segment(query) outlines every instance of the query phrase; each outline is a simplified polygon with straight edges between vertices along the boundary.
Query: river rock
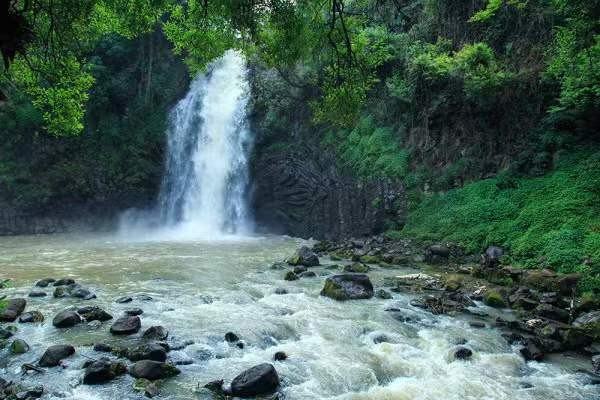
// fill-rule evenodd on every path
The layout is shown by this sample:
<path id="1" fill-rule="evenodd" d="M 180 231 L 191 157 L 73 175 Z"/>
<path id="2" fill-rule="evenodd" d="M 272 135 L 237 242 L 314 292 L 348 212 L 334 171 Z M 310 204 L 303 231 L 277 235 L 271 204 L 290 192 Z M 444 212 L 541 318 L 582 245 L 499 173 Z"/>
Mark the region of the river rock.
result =
<path id="1" fill-rule="evenodd" d="M 110 327 L 110 332 L 115 335 L 127 335 L 136 333 L 140 330 L 141 326 L 141 319 L 137 316 L 123 316 L 116 320 L 114 324 Z"/>
<path id="2" fill-rule="evenodd" d="M 235 333 L 231 332 L 227 332 L 224 336 L 225 340 L 230 343 L 238 342 L 241 339 Z"/>
<path id="3" fill-rule="evenodd" d="M 75 281 L 73 279 L 69 278 L 63 278 L 54 282 L 53 286 L 57 287 L 59 286 L 63 286 L 74 285 L 75 283 Z"/>
<path id="4" fill-rule="evenodd" d="M 236 376 L 231 383 L 231 391 L 232 395 L 242 397 L 252 397 L 262 395 L 270 394 L 276 391 L 280 383 L 278 375 L 273 365 L 271 364 L 265 363 L 253 367 Z"/>
<path id="5" fill-rule="evenodd" d="M 598 375 L 600 375 L 600 354 L 592 357 L 591 361 L 592 365 L 592 372 Z"/>
<path id="6" fill-rule="evenodd" d="M 327 297 L 337 300 L 369 299 L 374 296 L 373 286 L 367 275 L 363 274 L 338 274 L 329 277 L 326 279 L 324 287 L 320 294 Z"/>
<path id="7" fill-rule="evenodd" d="M 319 260 L 317 255 L 311 250 L 307 246 L 302 246 L 296 251 L 294 255 L 287 260 L 287 263 L 291 265 L 302 265 L 308 267 L 316 266 L 319 265 Z"/>
<path id="8" fill-rule="evenodd" d="M 284 288 L 276 288 L 275 290 L 275 294 L 282 295 L 288 294 L 288 291 Z"/>
<path id="9" fill-rule="evenodd" d="M 450 255 L 450 250 L 448 247 L 441 245 L 432 245 L 427 248 L 425 252 L 425 261 L 432 264 L 438 264 L 447 262 L 448 258 Z"/>
<path id="10" fill-rule="evenodd" d="M 569 312 L 563 309 L 554 306 L 550 304 L 541 303 L 537 306 L 534 311 L 536 315 L 553 320 L 561 322 L 568 322 L 570 316 Z"/>
<path id="11" fill-rule="evenodd" d="M 390 299 L 392 298 L 392 294 L 384 289 L 380 289 L 375 292 L 376 297 L 377 297 L 381 299 Z"/>
<path id="12" fill-rule="evenodd" d="M 13 354 L 23 354 L 29 351 L 30 347 L 29 346 L 24 340 L 20 339 L 15 339 L 11 344 L 9 348 L 9 351 Z"/>
<path id="13" fill-rule="evenodd" d="M 494 268 L 498 266 L 502 257 L 505 254 L 502 248 L 495 246 L 489 246 L 482 255 L 482 265 L 487 268 Z"/>
<path id="14" fill-rule="evenodd" d="M 76 285 L 70 288 L 70 296 L 76 298 L 82 299 L 84 300 L 88 300 L 96 298 L 96 295 L 89 290 L 89 289 Z"/>
<path id="15" fill-rule="evenodd" d="M 317 276 L 315 272 L 313 271 L 306 271 L 299 274 L 300 279 L 301 278 L 308 278 L 315 277 Z"/>
<path id="16" fill-rule="evenodd" d="M 58 313 L 53 319 L 53 325 L 57 328 L 67 328 L 72 327 L 82 322 L 81 317 L 75 311 L 70 309 L 66 309 Z"/>
<path id="17" fill-rule="evenodd" d="M 70 296 L 70 291 L 68 287 L 66 286 L 59 286 L 61 287 L 56 287 L 53 293 L 53 297 L 56 298 L 65 298 Z"/>
<path id="18" fill-rule="evenodd" d="M 33 323 L 42 322 L 44 321 L 44 317 L 42 313 L 38 311 L 30 311 L 23 313 L 19 318 L 19 322 L 22 323 Z"/>
<path id="19" fill-rule="evenodd" d="M 132 349 L 128 351 L 127 358 L 132 361 L 149 360 L 163 362 L 167 359 L 167 353 L 164 347 L 158 344 L 154 343 L 152 344 L 142 345 Z"/>
<path id="20" fill-rule="evenodd" d="M 15 298 L 8 300 L 4 309 L 0 314 L 0 321 L 5 322 L 11 322 L 15 321 L 24 310 L 26 306 L 26 300 L 22 298 Z"/>
<path id="21" fill-rule="evenodd" d="M 138 316 L 143 314 L 145 312 L 140 308 L 131 308 L 124 311 L 125 316 L 126 315 L 133 316 Z"/>
<path id="22" fill-rule="evenodd" d="M 594 329 L 600 329 L 600 310 L 598 311 L 594 311 L 580 315 L 573 323 L 574 326 L 585 328 Z"/>
<path id="23" fill-rule="evenodd" d="M 165 327 L 161 326 L 152 326 L 145 331 L 144 330 L 143 336 L 145 339 L 152 340 L 158 340 L 156 341 L 166 340 L 169 334 L 168 330 Z"/>
<path id="24" fill-rule="evenodd" d="M 520 354 L 524 357 L 525 360 L 530 361 L 532 360 L 537 361 L 541 361 L 544 357 L 544 355 L 537 345 L 530 340 L 528 340 L 523 347 L 519 350 Z"/>
<path id="25" fill-rule="evenodd" d="M 113 348 L 109 345 L 104 343 L 96 343 L 93 348 L 94 351 L 101 352 L 112 352 Z"/>
<path id="26" fill-rule="evenodd" d="M 47 295 L 47 293 L 43 291 L 31 291 L 28 295 L 28 297 L 33 298 L 37 298 L 46 297 Z"/>
<path id="27" fill-rule="evenodd" d="M 127 371 L 125 364 L 116 361 L 112 361 L 104 357 L 92 362 L 86 367 L 83 379 L 83 383 L 88 385 L 101 384 L 110 381 L 123 374 Z"/>
<path id="28" fill-rule="evenodd" d="M 149 360 L 142 360 L 137 362 L 130 368 L 129 373 L 135 378 L 142 378 L 150 380 L 164 379 L 178 375 L 181 371 L 171 364 Z"/>
<path id="29" fill-rule="evenodd" d="M 284 277 L 284 280 L 289 281 L 294 281 L 299 279 L 298 275 L 292 271 L 287 271 Z"/>
<path id="30" fill-rule="evenodd" d="M 343 270 L 344 272 L 359 273 L 365 273 L 370 271 L 370 267 L 367 265 L 360 262 L 355 262 L 355 263 L 348 265 L 344 266 Z"/>
<path id="31" fill-rule="evenodd" d="M 38 363 L 41 367 L 51 367 L 58 366 L 61 360 L 67 358 L 75 353 L 75 348 L 70 345 L 55 345 L 49 347 L 42 356 Z"/>
<path id="32" fill-rule="evenodd" d="M 77 313 L 85 320 L 89 322 L 90 321 L 100 321 L 102 322 L 110 320 L 114 317 L 109 314 L 98 306 L 88 306 L 77 309 Z"/>
<path id="33" fill-rule="evenodd" d="M 34 285 L 37 287 L 48 287 L 50 284 L 55 282 L 56 280 L 52 278 L 46 278 L 41 280 L 40 280 Z"/>
<path id="34" fill-rule="evenodd" d="M 0 340 L 4 340 L 9 338 L 13 336 L 14 334 L 13 329 L 7 329 L 11 327 L 4 328 L 0 327 Z"/>
<path id="35" fill-rule="evenodd" d="M 274 361 L 283 361 L 287 359 L 288 357 L 286 353 L 282 351 L 279 351 L 275 353 L 273 357 Z"/>
<path id="36" fill-rule="evenodd" d="M 558 276 L 558 289 L 560 294 L 567 296 L 572 296 L 575 292 L 579 282 L 581 278 L 581 275 L 577 273 L 569 273 L 571 274 L 566 274 Z"/>
<path id="37" fill-rule="evenodd" d="M 28 400 L 40 398 L 43 394 L 44 390 L 43 386 L 37 386 L 33 388 L 32 388 L 22 391 L 19 392 L 14 395 L 16 400 Z M 13 397 L 8 397 L 11 398 Z"/>
<path id="38" fill-rule="evenodd" d="M 453 355 L 454 359 L 461 360 L 466 360 L 471 358 L 473 353 L 472 350 L 467 347 L 463 346 L 459 346 L 453 351 Z"/>
<path id="39" fill-rule="evenodd" d="M 128 296 L 124 296 L 119 298 L 118 298 L 114 301 L 117 303 L 121 304 L 128 303 L 133 301 L 132 297 Z"/>

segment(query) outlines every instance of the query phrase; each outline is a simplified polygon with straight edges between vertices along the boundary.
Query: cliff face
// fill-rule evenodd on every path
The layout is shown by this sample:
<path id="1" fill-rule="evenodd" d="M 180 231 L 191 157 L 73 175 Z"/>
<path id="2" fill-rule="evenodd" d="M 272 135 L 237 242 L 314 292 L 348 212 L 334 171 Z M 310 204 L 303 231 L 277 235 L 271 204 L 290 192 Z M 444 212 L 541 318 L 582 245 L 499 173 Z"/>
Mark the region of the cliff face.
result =
<path id="1" fill-rule="evenodd" d="M 363 182 L 339 172 L 334 155 L 321 153 L 320 149 L 307 147 L 300 149 L 260 154 L 255 160 L 253 167 L 253 207 L 258 225 L 267 231 L 308 238 L 336 238 L 368 235 L 385 231 L 387 221 L 393 220 L 400 222 L 404 220 L 405 200 L 404 189 L 401 184 L 381 179 Z"/>

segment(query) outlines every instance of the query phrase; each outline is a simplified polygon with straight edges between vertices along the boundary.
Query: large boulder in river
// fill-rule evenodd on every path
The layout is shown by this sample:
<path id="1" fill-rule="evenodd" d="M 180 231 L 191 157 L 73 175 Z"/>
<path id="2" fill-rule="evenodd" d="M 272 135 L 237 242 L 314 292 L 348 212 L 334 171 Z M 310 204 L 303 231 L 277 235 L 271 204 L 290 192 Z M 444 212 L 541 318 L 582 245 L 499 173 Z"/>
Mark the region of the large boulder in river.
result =
<path id="1" fill-rule="evenodd" d="M 101 384 L 112 380 L 118 376 L 124 374 L 127 370 L 125 364 L 116 361 L 112 361 L 104 357 L 92 362 L 86 367 L 83 379 L 83 383 L 88 385 Z"/>
<path id="2" fill-rule="evenodd" d="M 85 307 L 82 307 L 77 310 L 77 313 L 87 321 L 92 321 L 96 320 L 102 322 L 107 321 L 113 318 L 112 316 L 98 306 L 89 306 Z"/>
<path id="3" fill-rule="evenodd" d="M 81 317 L 75 311 L 70 309 L 67 309 L 60 312 L 54 317 L 53 321 L 53 325 L 57 328 L 67 328 L 72 327 L 82 322 Z"/>
<path id="4" fill-rule="evenodd" d="M 51 367 L 58 366 L 61 360 L 66 358 L 74 354 L 75 350 L 73 346 L 67 345 L 55 345 L 48 348 L 42 356 L 38 363 L 41 367 Z"/>
<path id="5" fill-rule="evenodd" d="M 142 378 L 152 380 L 164 379 L 178 375 L 181 371 L 173 365 L 166 363 L 148 360 L 142 360 L 137 362 L 130 368 L 129 373 L 135 378 Z"/>
<path id="6" fill-rule="evenodd" d="M 233 396 L 244 397 L 252 397 L 269 394 L 276 391 L 280 383 L 278 374 L 272 364 L 265 363 L 253 367 L 236 376 L 231 383 L 231 393 Z"/>
<path id="7" fill-rule="evenodd" d="M 298 265 L 302 265 L 308 267 L 315 266 L 319 265 L 319 260 L 317 255 L 311 250 L 307 246 L 303 246 L 297 250 L 294 255 L 287 259 L 287 263 L 294 266 Z"/>
<path id="8" fill-rule="evenodd" d="M 127 358 L 132 361 L 149 360 L 162 362 L 166 361 L 167 353 L 164 347 L 158 344 L 152 344 L 142 345 L 129 350 L 127 354 Z"/>
<path id="9" fill-rule="evenodd" d="M 11 322 L 15 321 L 24 310 L 26 306 L 26 300 L 22 298 L 9 299 L 4 309 L 0 314 L 0 321 L 5 322 Z"/>
<path id="10" fill-rule="evenodd" d="M 55 282 L 56 280 L 52 278 L 46 278 L 36 282 L 35 286 L 40 287 L 46 287 Z"/>
<path id="11" fill-rule="evenodd" d="M 326 279 L 324 287 L 321 292 L 321 295 L 337 300 L 367 299 L 373 297 L 374 293 L 372 284 L 367 275 L 363 274 L 349 274 L 339 274 L 331 276 Z"/>
<path id="12" fill-rule="evenodd" d="M 160 341 L 162 340 L 166 340 L 169 334 L 168 330 L 164 327 L 159 325 L 160 326 L 152 326 L 145 331 L 144 330 L 143 336 L 145 339 L 152 340 L 156 340 Z"/>
<path id="13" fill-rule="evenodd" d="M 22 314 L 19 318 L 19 322 L 22 323 L 33 323 L 42 322 L 44 321 L 44 317 L 42 313 L 38 311 L 30 311 Z"/>
<path id="14" fill-rule="evenodd" d="M 116 320 L 114 324 L 110 327 L 110 332 L 115 335 L 125 335 L 137 333 L 141 327 L 141 319 L 137 316 L 123 316 Z"/>

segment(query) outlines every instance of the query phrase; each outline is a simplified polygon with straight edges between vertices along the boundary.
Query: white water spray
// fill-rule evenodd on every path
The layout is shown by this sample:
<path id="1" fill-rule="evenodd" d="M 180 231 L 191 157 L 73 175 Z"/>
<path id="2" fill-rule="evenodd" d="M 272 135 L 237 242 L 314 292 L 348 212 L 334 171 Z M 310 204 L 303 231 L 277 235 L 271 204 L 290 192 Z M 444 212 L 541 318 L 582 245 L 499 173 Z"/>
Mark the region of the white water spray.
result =
<path id="1" fill-rule="evenodd" d="M 251 138 L 246 116 L 249 91 L 246 62 L 241 54 L 233 50 L 229 50 L 211 65 L 207 73 L 199 76 L 192 82 L 189 92 L 173 109 L 170 116 L 167 147 L 166 168 L 161 187 L 157 209 L 154 214 L 154 220 L 158 219 L 159 233 L 169 237 L 214 239 L 225 235 L 249 233 L 251 225 L 246 200 L 248 181 L 248 156 L 251 145 Z"/>

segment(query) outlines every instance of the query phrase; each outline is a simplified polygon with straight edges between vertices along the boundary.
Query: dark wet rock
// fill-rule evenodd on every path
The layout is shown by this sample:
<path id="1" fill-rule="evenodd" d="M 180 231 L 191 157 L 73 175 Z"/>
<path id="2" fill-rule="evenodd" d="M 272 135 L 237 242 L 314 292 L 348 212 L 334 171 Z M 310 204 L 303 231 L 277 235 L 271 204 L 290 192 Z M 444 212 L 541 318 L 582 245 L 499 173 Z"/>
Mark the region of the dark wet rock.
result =
<path id="1" fill-rule="evenodd" d="M 287 359 L 288 357 L 286 353 L 282 351 L 279 351 L 275 353 L 273 357 L 274 361 L 283 361 Z"/>
<path id="2" fill-rule="evenodd" d="M 43 395 L 44 391 L 44 390 L 43 386 L 37 386 L 33 388 L 32 388 L 22 391 L 16 393 L 14 398 L 17 400 L 29 400 L 39 398 Z"/>
<path id="3" fill-rule="evenodd" d="M 28 297 L 33 298 L 47 297 L 47 293 L 42 291 L 31 291 L 28 295 Z"/>
<path id="4" fill-rule="evenodd" d="M 564 322 L 568 322 L 570 316 L 569 312 L 563 309 L 554 306 L 550 304 L 543 303 L 538 305 L 535 309 L 535 314 L 542 317 L 557 321 Z"/>
<path id="5" fill-rule="evenodd" d="M 558 292 L 559 290 L 558 277 L 556 273 L 550 270 L 546 269 L 542 269 L 540 270 L 529 270 L 524 273 L 522 281 L 525 285 L 536 289 L 543 292 Z"/>
<path id="6" fill-rule="evenodd" d="M 132 297 L 127 296 L 123 296 L 115 300 L 115 302 L 121 304 L 128 303 L 133 301 Z"/>
<path id="7" fill-rule="evenodd" d="M 231 332 L 227 332 L 224 337 L 226 341 L 232 343 L 236 342 L 240 340 L 238 336 L 235 333 Z"/>
<path id="8" fill-rule="evenodd" d="M 299 279 L 298 275 L 292 271 L 287 271 L 284 277 L 284 280 L 289 281 L 294 281 Z"/>
<path id="9" fill-rule="evenodd" d="M 232 395 L 242 397 L 252 397 L 262 395 L 270 394 L 276 391 L 279 385 L 279 377 L 273 365 L 265 363 L 253 367 L 243 372 L 234 378 L 231 383 L 231 391 Z"/>
<path id="10" fill-rule="evenodd" d="M 471 307 L 475 305 L 467 296 L 456 291 L 455 293 L 435 295 L 429 295 L 414 299 L 409 302 L 412 306 L 424 309 L 434 314 L 445 314 L 453 312 L 459 312 L 465 310 L 466 307 Z"/>
<path id="11" fill-rule="evenodd" d="M 450 255 L 450 250 L 448 247 L 441 245 L 432 245 L 427 248 L 425 252 L 425 261 L 432 264 L 438 264 L 447 262 L 448 258 Z"/>
<path id="12" fill-rule="evenodd" d="M 578 284 L 581 278 L 581 275 L 577 273 L 569 273 L 571 274 L 560 275 L 558 278 L 558 289 L 560 294 L 568 296 L 574 295 Z"/>
<path id="13" fill-rule="evenodd" d="M 212 381 L 204 385 L 204 389 L 205 388 L 212 392 L 219 395 L 223 394 L 223 385 L 224 381 L 222 379 L 218 380 Z"/>
<path id="14" fill-rule="evenodd" d="M 73 279 L 69 278 L 63 278 L 54 282 L 53 286 L 57 287 L 59 286 L 63 286 L 74 285 L 75 283 L 75 281 Z"/>
<path id="15" fill-rule="evenodd" d="M 166 361 L 167 353 L 164 347 L 159 344 L 152 344 L 142 345 L 134 348 L 128 351 L 127 358 L 132 361 L 149 360 L 162 362 Z"/>
<path id="16" fill-rule="evenodd" d="M 8 299 L 5 307 L 0 314 L 0 321 L 5 322 L 11 322 L 15 321 L 24 310 L 26 306 L 26 300 L 22 298 L 16 298 L 12 299 Z"/>
<path id="17" fill-rule="evenodd" d="M 485 323 L 477 321 L 472 321 L 468 324 L 472 327 L 477 328 L 484 328 L 486 327 Z"/>
<path id="18" fill-rule="evenodd" d="M 61 287 L 56 287 L 53 293 L 53 297 L 56 298 L 65 298 L 70 296 L 70 289 L 66 286 L 59 286 Z"/>
<path id="19" fill-rule="evenodd" d="M 57 328 L 67 328 L 72 327 L 82 322 L 81 317 L 75 311 L 70 309 L 66 309 L 58 313 L 53 319 L 53 325 Z"/>
<path id="20" fill-rule="evenodd" d="M 372 284 L 367 275 L 363 274 L 337 274 L 327 278 L 323 289 L 320 294 L 333 299 L 343 301 L 343 300 L 366 299 L 373 297 L 374 293 Z"/>
<path id="21" fill-rule="evenodd" d="M 0 340 L 4 340 L 9 338 L 13 336 L 14 334 L 14 332 L 10 329 L 0 327 Z"/>
<path id="22" fill-rule="evenodd" d="M 288 294 L 288 291 L 284 288 L 276 288 L 275 290 L 275 294 L 281 295 Z"/>
<path id="23" fill-rule="evenodd" d="M 310 278 L 315 277 L 317 276 L 315 272 L 313 271 L 305 271 L 298 276 L 301 278 Z"/>
<path id="24" fill-rule="evenodd" d="M 56 282 L 56 280 L 52 278 L 46 278 L 41 280 L 40 280 L 34 285 L 37 287 L 47 287 L 52 283 Z"/>
<path id="25" fill-rule="evenodd" d="M 392 298 L 392 294 L 386 290 L 384 289 L 380 289 L 375 292 L 375 296 L 381 299 L 390 299 Z"/>
<path id="26" fill-rule="evenodd" d="M 144 331 L 143 336 L 145 339 L 161 341 L 159 340 L 166 340 L 169 334 L 168 330 L 165 327 L 161 326 L 151 326 L 151 327 Z"/>
<path id="27" fill-rule="evenodd" d="M 374 344 L 385 343 L 392 343 L 392 341 L 387 335 L 383 334 L 378 334 L 372 338 L 372 340 Z"/>
<path id="28" fill-rule="evenodd" d="M 169 345 L 170 350 L 176 351 L 178 350 L 182 350 L 188 346 L 194 344 L 194 341 L 192 340 L 185 340 L 187 341 L 176 342 Z"/>
<path id="29" fill-rule="evenodd" d="M 22 323 L 35 323 L 42 322 L 44 321 L 44 317 L 42 313 L 38 311 L 30 311 L 23 313 L 19 318 L 19 322 Z"/>
<path id="30" fill-rule="evenodd" d="M 51 367 L 58 366 L 63 359 L 69 357 L 75 353 L 75 348 L 70 345 L 55 345 L 49 347 L 42 356 L 38 363 L 41 367 Z"/>
<path id="31" fill-rule="evenodd" d="M 343 270 L 344 272 L 359 273 L 365 273 L 370 271 L 370 267 L 367 265 L 360 262 L 355 262 L 355 263 L 348 265 L 344 266 Z"/>
<path id="32" fill-rule="evenodd" d="M 77 286 L 71 288 L 70 292 L 70 296 L 75 298 L 79 298 L 85 300 L 90 300 L 96 298 L 96 295 L 88 289 L 83 287 Z"/>
<path id="33" fill-rule="evenodd" d="M 472 350 L 467 347 L 463 346 L 459 346 L 453 351 L 453 355 L 454 359 L 461 360 L 466 360 L 471 358 L 473 354 Z"/>
<path id="34" fill-rule="evenodd" d="M 112 352 L 113 350 L 112 346 L 102 343 L 98 343 L 94 345 L 93 350 L 99 352 Z"/>
<path id="35" fill-rule="evenodd" d="M 15 339 L 11 344 L 9 348 L 9 351 L 13 354 L 23 354 L 29 351 L 30 347 L 29 346 L 24 340 L 20 339 Z"/>
<path id="36" fill-rule="evenodd" d="M 531 311 L 537 307 L 539 303 L 537 301 L 527 297 L 518 297 L 511 305 L 515 308 L 522 309 L 527 311 Z"/>
<path id="37" fill-rule="evenodd" d="M 532 341 L 529 339 L 519 351 L 520 353 L 527 362 L 532 360 L 537 361 L 541 361 L 544 357 L 542 350 Z"/>
<path id="38" fill-rule="evenodd" d="M 101 308 L 97 306 L 90 306 L 86 307 L 78 308 L 77 312 L 84 320 L 89 321 L 95 321 L 93 320 L 104 322 L 112 319 L 113 317 Z"/>
<path id="39" fill-rule="evenodd" d="M 560 337 L 559 339 L 565 349 L 580 350 L 593 343 L 594 337 L 594 332 L 584 328 L 578 327 L 570 327 L 566 329 L 561 329 L 559 332 Z"/>
<path id="40" fill-rule="evenodd" d="M 600 355 L 594 355 L 591 360 L 592 368 L 592 372 L 596 374 L 600 375 Z"/>
<path id="41" fill-rule="evenodd" d="M 130 368 L 129 373 L 135 378 L 144 378 L 152 381 L 155 380 L 169 378 L 178 375 L 181 371 L 171 364 L 167 363 L 149 360 L 142 360 L 137 362 Z"/>
<path id="42" fill-rule="evenodd" d="M 132 308 L 124 311 L 125 316 L 126 315 L 133 316 L 138 316 L 143 314 L 145 312 L 140 308 Z"/>
<path id="43" fill-rule="evenodd" d="M 241 342 L 238 342 L 235 344 L 237 348 L 238 347 L 239 349 L 243 349 L 245 348 L 245 344 L 244 343 L 240 341 Z"/>
<path id="44" fill-rule="evenodd" d="M 141 301 L 152 301 L 153 299 L 152 297 L 148 295 L 142 295 L 144 294 L 136 296 L 138 297 L 136 298 Z"/>
<path id="45" fill-rule="evenodd" d="M 595 327 L 597 328 L 600 324 L 600 311 L 592 311 L 592 312 L 581 314 L 573 323 L 573 325 L 578 327 L 589 328 L 593 329 Z"/>
<path id="46" fill-rule="evenodd" d="M 127 369 L 124 363 L 116 361 L 112 361 L 107 358 L 100 358 L 100 359 L 92 362 L 86 367 L 83 379 L 83 383 L 88 385 L 101 384 L 110 381 L 123 374 L 127 371 Z"/>
<path id="47" fill-rule="evenodd" d="M 487 268 L 494 268 L 498 266 L 502 257 L 505 254 L 502 248 L 495 246 L 489 246 L 486 250 L 482 256 L 482 265 Z"/>
<path id="48" fill-rule="evenodd" d="M 317 255 L 311 250 L 307 246 L 303 246 L 297 250 L 294 255 L 287 260 L 287 263 L 291 265 L 302 265 L 308 267 L 316 266 L 319 265 L 319 260 Z"/>
<path id="49" fill-rule="evenodd" d="M 303 266 L 295 266 L 292 271 L 296 274 L 299 275 L 307 271 L 307 268 Z"/>
<path id="50" fill-rule="evenodd" d="M 136 333 L 140 330 L 141 326 L 141 319 L 137 316 L 123 316 L 116 320 L 110 328 L 110 332 L 115 335 L 127 335 Z"/>

